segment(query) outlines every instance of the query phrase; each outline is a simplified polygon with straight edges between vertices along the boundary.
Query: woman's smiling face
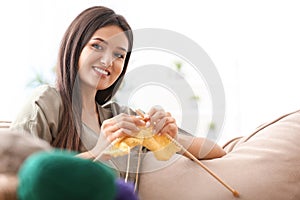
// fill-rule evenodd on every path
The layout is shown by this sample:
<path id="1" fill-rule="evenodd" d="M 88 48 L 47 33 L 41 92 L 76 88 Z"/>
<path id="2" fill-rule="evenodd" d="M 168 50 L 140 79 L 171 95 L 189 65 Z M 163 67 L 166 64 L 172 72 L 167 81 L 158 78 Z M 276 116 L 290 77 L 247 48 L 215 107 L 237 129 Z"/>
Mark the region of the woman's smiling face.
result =
<path id="1" fill-rule="evenodd" d="M 95 32 L 89 41 L 84 47 L 80 55 L 78 65 L 79 69 L 78 73 L 81 81 L 81 86 L 87 87 L 91 87 L 97 90 L 103 90 L 111 86 L 115 82 L 122 72 L 126 55 L 127 53 L 129 43 L 127 38 L 123 30 L 119 27 L 115 25 L 110 26 L 102 27 Z"/>

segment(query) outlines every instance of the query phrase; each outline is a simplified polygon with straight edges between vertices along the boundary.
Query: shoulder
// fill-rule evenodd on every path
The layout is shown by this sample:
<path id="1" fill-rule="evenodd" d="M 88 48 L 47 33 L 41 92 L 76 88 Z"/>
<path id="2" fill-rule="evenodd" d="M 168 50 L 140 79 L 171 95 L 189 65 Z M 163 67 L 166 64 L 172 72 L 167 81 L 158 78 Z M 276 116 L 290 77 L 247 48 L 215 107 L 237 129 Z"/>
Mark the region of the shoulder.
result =
<path id="1" fill-rule="evenodd" d="M 42 138 L 47 138 L 47 142 L 51 140 L 49 135 L 47 135 L 49 130 L 57 130 L 58 125 L 62 117 L 63 107 L 60 95 L 58 91 L 53 87 L 49 85 L 42 85 L 34 89 L 30 96 L 22 106 L 19 112 L 11 125 L 12 129 L 24 130 L 33 134 L 38 135 Z"/>
<path id="2" fill-rule="evenodd" d="M 34 89 L 29 100 L 32 104 L 36 104 L 40 107 L 45 108 L 57 108 L 61 106 L 62 104 L 61 97 L 58 91 L 54 86 L 48 85 L 41 85 Z"/>
<path id="3" fill-rule="evenodd" d="M 34 90 L 31 97 L 33 99 L 36 101 L 47 100 L 60 100 L 60 95 L 56 88 L 50 85 L 41 85 L 34 89 Z"/>
<path id="4" fill-rule="evenodd" d="M 35 117 L 39 113 L 37 112 L 41 112 L 45 115 L 51 115 L 51 113 L 60 113 L 62 108 L 62 103 L 60 95 L 56 88 L 52 86 L 48 85 L 41 85 L 34 89 L 30 96 L 23 105 L 20 113 L 18 114 L 22 117 L 23 116 L 31 116 L 31 118 Z"/>

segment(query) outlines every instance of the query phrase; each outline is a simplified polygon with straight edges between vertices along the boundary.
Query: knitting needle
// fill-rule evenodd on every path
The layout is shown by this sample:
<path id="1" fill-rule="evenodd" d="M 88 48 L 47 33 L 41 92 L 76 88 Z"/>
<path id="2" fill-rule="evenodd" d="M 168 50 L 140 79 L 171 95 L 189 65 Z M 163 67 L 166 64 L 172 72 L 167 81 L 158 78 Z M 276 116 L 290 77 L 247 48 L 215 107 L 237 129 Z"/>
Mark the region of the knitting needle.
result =
<path id="1" fill-rule="evenodd" d="M 142 110 L 138 109 L 137 108 L 136 112 L 138 115 L 144 119 L 145 119 L 145 116 Z"/>
<path id="2" fill-rule="evenodd" d="M 169 139 L 175 144 L 179 147 L 193 160 L 205 170 L 217 180 L 224 186 L 229 190 L 232 192 L 233 196 L 238 197 L 239 197 L 239 193 L 235 190 L 232 188 L 227 184 L 219 177 L 207 167 L 203 164 L 192 154 L 185 148 L 173 138 L 170 135 L 166 134 L 165 134 L 168 138 Z"/>
<path id="3" fill-rule="evenodd" d="M 138 190 L 137 189 L 139 178 L 139 172 L 141 157 L 142 149 L 142 145 L 140 145 L 138 153 L 138 160 L 136 174 L 135 180 L 134 191 Z"/>
<path id="4" fill-rule="evenodd" d="M 128 145 L 128 150 L 129 154 L 128 152 L 127 162 L 127 166 L 125 178 L 125 182 L 127 183 L 129 174 L 130 162 L 130 152 L 131 150 L 129 146 Z"/>
<path id="5" fill-rule="evenodd" d="M 178 142 L 173 138 L 170 135 L 166 134 L 165 134 L 173 143 L 179 147 L 193 160 L 205 170 L 217 180 L 224 186 L 229 190 L 232 192 L 233 196 L 238 197 L 239 197 L 239 193 L 235 190 L 232 188 L 227 184 L 219 177 L 217 175 L 204 165 L 192 154 Z M 144 118 L 144 116 L 143 112 L 139 109 L 137 109 L 136 112 L 139 115 L 143 118 Z"/>

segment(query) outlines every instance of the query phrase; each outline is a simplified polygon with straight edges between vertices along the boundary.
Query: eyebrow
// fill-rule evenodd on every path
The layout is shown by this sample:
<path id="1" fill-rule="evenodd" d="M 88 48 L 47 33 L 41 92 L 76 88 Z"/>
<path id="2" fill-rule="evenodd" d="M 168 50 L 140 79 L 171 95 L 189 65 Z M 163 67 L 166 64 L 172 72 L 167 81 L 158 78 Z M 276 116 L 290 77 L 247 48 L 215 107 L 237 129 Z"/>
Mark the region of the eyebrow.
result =
<path id="1" fill-rule="evenodd" d="M 97 37 L 98 38 L 92 38 L 92 40 L 97 40 L 104 43 L 104 44 L 108 45 L 108 42 L 101 38 Z M 122 47 L 118 46 L 117 48 L 123 51 L 127 52 L 127 49 L 126 49 Z"/>

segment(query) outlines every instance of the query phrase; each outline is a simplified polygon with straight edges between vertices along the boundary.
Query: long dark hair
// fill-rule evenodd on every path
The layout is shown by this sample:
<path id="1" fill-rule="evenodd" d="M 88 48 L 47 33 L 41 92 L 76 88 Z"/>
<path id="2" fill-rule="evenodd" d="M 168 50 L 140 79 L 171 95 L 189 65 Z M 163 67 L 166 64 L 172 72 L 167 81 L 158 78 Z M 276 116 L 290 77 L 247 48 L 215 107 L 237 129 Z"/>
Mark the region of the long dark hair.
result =
<path id="1" fill-rule="evenodd" d="M 83 48 L 88 42 L 92 36 L 99 28 L 111 25 L 117 25 L 125 32 L 129 45 L 122 73 L 115 82 L 108 89 L 97 91 L 95 99 L 101 106 L 111 99 L 117 90 L 123 78 L 126 71 L 132 49 L 133 37 L 131 29 L 125 18 L 122 16 L 117 14 L 112 10 L 106 7 L 100 6 L 95 6 L 85 10 L 76 17 L 67 29 L 65 34 L 63 37 L 59 51 L 57 67 L 57 87 L 61 96 L 63 104 L 63 117 L 61 118 L 60 127 L 57 136 L 52 143 L 52 146 L 65 149 L 78 151 L 81 143 L 80 140 L 80 135 L 82 128 L 81 115 L 82 111 L 81 98 L 73 98 L 75 96 L 79 97 L 80 92 L 76 86 L 77 82 L 78 65 L 79 57 Z"/>

